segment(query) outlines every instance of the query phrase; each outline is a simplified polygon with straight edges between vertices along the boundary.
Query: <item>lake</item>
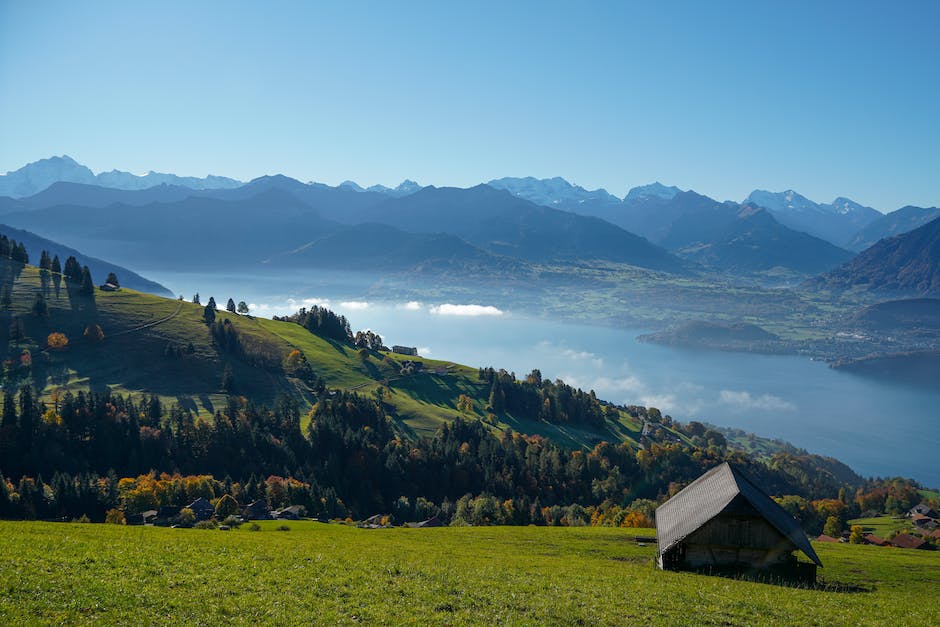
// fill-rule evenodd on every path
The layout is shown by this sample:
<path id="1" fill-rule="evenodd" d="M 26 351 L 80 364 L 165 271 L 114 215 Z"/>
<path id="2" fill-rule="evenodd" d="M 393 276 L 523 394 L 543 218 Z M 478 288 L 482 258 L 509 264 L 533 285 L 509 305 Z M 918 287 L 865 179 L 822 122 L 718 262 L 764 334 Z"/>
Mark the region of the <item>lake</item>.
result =
<path id="1" fill-rule="evenodd" d="M 188 298 L 198 290 L 204 303 L 210 295 L 222 304 L 230 297 L 250 303 L 253 314 L 266 317 L 291 313 L 304 305 L 323 304 L 347 316 L 354 331 L 368 328 L 380 334 L 388 345 L 418 346 L 421 355 L 470 365 L 503 368 L 522 376 L 537 367 L 545 378 L 558 378 L 584 389 L 594 389 L 599 397 L 616 403 L 654 406 L 682 421 L 694 419 L 718 425 L 741 428 L 761 436 L 783 439 L 814 453 L 836 457 L 864 476 L 907 476 L 933 487 L 940 486 L 940 419 L 940 390 L 915 388 L 832 370 L 826 364 L 797 356 L 764 355 L 683 349 L 636 342 L 640 329 L 615 329 L 557 322 L 497 309 L 488 303 L 390 303 L 365 300 L 370 282 L 359 275 L 336 274 L 263 276 L 182 274 L 152 271 L 145 274 Z"/>

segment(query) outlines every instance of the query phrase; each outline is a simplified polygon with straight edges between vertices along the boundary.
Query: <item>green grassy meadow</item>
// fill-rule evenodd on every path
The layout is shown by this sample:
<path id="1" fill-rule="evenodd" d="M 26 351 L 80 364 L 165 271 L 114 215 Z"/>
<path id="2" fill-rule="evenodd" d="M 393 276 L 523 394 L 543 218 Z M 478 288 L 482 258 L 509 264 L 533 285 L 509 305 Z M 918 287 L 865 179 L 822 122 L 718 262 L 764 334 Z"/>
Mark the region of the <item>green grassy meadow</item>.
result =
<path id="1" fill-rule="evenodd" d="M 635 529 L 510 527 L 362 530 L 345 525 L 289 521 L 290 531 L 276 531 L 281 522 L 263 522 L 259 533 L 243 528 L 227 531 L 34 522 L 0 522 L 0 624 L 310 624 L 388 623 L 393 624 L 654 624 L 724 625 L 733 624 L 867 625 L 938 624 L 940 616 L 936 593 L 940 578 L 940 552 L 893 550 L 867 546 L 815 545 L 824 564 L 818 589 L 797 588 L 701 575 L 658 571 L 654 564 L 655 544 L 638 545 L 633 536 L 652 531 Z"/>

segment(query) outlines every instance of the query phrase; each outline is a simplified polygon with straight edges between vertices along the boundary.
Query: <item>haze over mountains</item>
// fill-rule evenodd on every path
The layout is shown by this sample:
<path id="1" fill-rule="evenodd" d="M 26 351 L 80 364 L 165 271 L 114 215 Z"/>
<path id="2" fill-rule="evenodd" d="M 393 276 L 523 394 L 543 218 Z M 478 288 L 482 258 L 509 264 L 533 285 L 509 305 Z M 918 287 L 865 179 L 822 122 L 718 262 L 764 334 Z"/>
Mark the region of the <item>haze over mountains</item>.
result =
<path id="1" fill-rule="evenodd" d="M 52 157 L 0 177 L 0 192 L 16 197 L 0 198 L 0 212 L 8 224 L 36 232 L 93 254 L 144 267 L 186 268 L 197 264 L 205 268 L 311 263 L 324 267 L 401 269 L 432 266 L 522 268 L 527 264 L 574 264 L 590 260 L 623 263 L 650 270 L 679 274 L 711 270 L 743 276 L 784 271 L 804 278 L 835 269 L 882 238 L 919 227 L 940 215 L 940 208 L 906 207 L 887 215 L 844 197 L 827 204 L 816 203 L 791 190 L 775 193 L 755 189 L 743 203 L 721 202 L 695 192 L 657 183 L 631 189 L 622 199 L 602 189 L 586 190 L 559 177 L 548 179 L 506 177 L 468 188 L 424 187 L 409 180 L 394 188 L 377 185 L 365 188 L 349 180 L 337 186 L 301 182 L 283 175 L 263 176 L 244 184 L 224 177 L 197 178 L 151 173 L 142 177 L 119 171 L 97 174 L 67 157 Z"/>

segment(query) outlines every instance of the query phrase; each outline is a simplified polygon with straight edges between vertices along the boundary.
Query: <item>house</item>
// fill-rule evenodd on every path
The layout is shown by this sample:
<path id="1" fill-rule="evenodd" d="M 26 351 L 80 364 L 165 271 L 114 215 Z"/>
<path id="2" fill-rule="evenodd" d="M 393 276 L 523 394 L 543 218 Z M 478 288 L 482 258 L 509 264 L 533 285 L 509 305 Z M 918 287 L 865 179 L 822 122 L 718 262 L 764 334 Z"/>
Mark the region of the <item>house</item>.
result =
<path id="1" fill-rule="evenodd" d="M 393 353 L 412 356 L 418 356 L 418 352 L 416 347 L 408 347 L 396 345 L 393 345 L 392 350 Z"/>
<path id="2" fill-rule="evenodd" d="M 442 527 L 443 524 L 437 515 L 431 518 L 423 521 L 410 523 L 406 523 L 406 526 L 410 528 L 425 528 Z"/>
<path id="3" fill-rule="evenodd" d="M 275 518 L 279 519 L 298 520 L 304 516 L 306 512 L 304 507 L 300 505 L 292 505 L 273 512 L 272 513 Z"/>
<path id="4" fill-rule="evenodd" d="M 925 541 L 909 534 L 901 533 L 888 541 L 888 544 L 895 547 L 909 549 L 920 549 L 925 548 Z"/>
<path id="5" fill-rule="evenodd" d="M 932 527 L 936 522 L 934 519 L 928 516 L 919 514 L 912 514 L 911 519 L 912 523 L 916 526 L 922 528 L 928 527 Z"/>
<path id="6" fill-rule="evenodd" d="M 887 541 L 879 537 L 869 533 L 870 534 L 865 534 L 864 538 L 868 544 L 879 546 L 885 546 L 888 544 Z"/>
<path id="7" fill-rule="evenodd" d="M 251 503 L 242 509 L 242 516 L 247 520 L 268 520 L 272 518 L 269 507 L 264 500 L 256 500 Z"/>
<path id="8" fill-rule="evenodd" d="M 213 516 L 215 512 L 214 506 L 206 499 L 202 497 L 200 497 L 185 507 L 193 511 L 194 514 L 197 521 L 207 520 Z"/>
<path id="9" fill-rule="evenodd" d="M 175 522 L 175 520 L 179 515 L 182 508 L 178 506 L 160 506 L 153 520 L 153 524 L 157 526 L 169 526 Z"/>
<path id="10" fill-rule="evenodd" d="M 100 291 L 112 292 L 121 290 L 119 286 L 109 282 L 99 286 Z"/>
<path id="11" fill-rule="evenodd" d="M 935 519 L 940 518 L 940 514 L 924 503 L 916 505 L 910 509 L 907 515 L 908 517 L 912 518 L 916 515 L 924 516 Z"/>
<path id="12" fill-rule="evenodd" d="M 726 463 L 708 471 L 657 509 L 656 516 L 658 547 L 657 563 L 663 570 L 713 570 L 737 572 L 761 572 L 775 576 L 809 582 L 815 582 L 816 568 L 822 564 L 805 534 L 795 519 L 769 497 L 739 469 Z M 794 553 L 800 551 L 814 563 L 798 562 Z"/>

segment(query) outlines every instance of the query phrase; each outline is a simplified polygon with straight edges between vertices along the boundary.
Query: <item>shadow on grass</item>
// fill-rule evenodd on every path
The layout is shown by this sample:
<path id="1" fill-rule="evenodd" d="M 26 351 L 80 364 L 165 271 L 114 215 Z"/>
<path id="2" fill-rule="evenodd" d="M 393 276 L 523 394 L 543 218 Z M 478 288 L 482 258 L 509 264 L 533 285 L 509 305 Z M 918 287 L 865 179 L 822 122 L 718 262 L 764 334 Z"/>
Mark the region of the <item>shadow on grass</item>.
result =
<path id="1" fill-rule="evenodd" d="M 798 575 L 782 574 L 778 572 L 755 569 L 749 570 L 743 570 L 734 568 L 720 569 L 696 569 L 684 572 L 708 576 L 714 576 L 741 581 L 779 586 L 783 587 L 845 594 L 864 593 L 874 592 L 874 587 L 866 587 L 848 583 L 823 579 L 807 580 L 802 578 Z"/>

